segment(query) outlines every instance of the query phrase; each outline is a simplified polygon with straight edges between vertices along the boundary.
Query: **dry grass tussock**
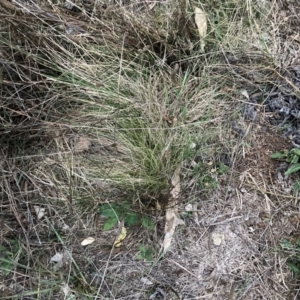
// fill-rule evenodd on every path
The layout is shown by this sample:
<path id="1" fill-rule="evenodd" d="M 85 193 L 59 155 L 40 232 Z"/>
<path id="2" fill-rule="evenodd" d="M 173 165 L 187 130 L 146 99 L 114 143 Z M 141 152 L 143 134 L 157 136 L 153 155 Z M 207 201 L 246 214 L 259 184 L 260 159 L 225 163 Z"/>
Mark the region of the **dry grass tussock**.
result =
<path id="1" fill-rule="evenodd" d="M 3 299 L 144 299 L 156 289 L 145 280 L 147 274 L 157 283 L 170 272 L 172 280 L 177 276 L 167 260 L 159 261 L 158 253 L 162 236 L 163 210 L 168 204 L 171 177 L 178 165 L 182 165 L 182 179 L 183 195 L 190 194 L 189 199 L 211 199 L 212 188 L 219 180 L 216 174 L 206 170 L 212 161 L 219 167 L 224 155 L 234 160 L 239 154 L 241 142 L 238 136 L 232 135 L 232 121 L 239 118 L 240 104 L 245 101 L 240 90 L 247 88 L 249 93 L 277 84 L 279 76 L 278 63 L 281 52 L 274 26 L 267 12 L 277 11 L 274 3 L 270 7 L 263 1 L 248 1 L 228 0 L 221 4 L 217 1 L 189 1 L 133 2 L 93 1 L 79 2 L 0 0 L 1 27 L 0 38 L 0 66 L 1 102 L 0 107 L 1 223 L 1 270 Z M 137 223 L 128 238 L 127 248 L 120 251 L 111 247 L 118 232 L 102 232 L 103 222 L 99 207 L 123 202 L 140 215 L 144 215 L 157 222 L 154 232 Z M 194 19 L 194 5 L 207 12 L 208 27 L 204 52 Z M 184 290 L 182 277 L 180 293 L 167 282 L 164 283 L 174 299 L 186 295 L 202 296 L 210 289 L 206 285 L 196 288 L 195 281 L 191 281 L 191 291 Z M 187 274 L 197 277 L 189 264 L 182 266 L 176 248 L 173 257 Z M 97 242 L 89 248 L 80 247 L 80 241 L 89 236 L 95 236 Z M 61 266 L 54 265 L 49 259 L 59 252 L 63 257 Z M 141 260 L 149 255 L 158 259 L 151 265 Z M 184 250 L 185 255 L 195 255 L 195 248 L 189 252 Z M 165 274 L 160 268 L 167 264 Z"/>

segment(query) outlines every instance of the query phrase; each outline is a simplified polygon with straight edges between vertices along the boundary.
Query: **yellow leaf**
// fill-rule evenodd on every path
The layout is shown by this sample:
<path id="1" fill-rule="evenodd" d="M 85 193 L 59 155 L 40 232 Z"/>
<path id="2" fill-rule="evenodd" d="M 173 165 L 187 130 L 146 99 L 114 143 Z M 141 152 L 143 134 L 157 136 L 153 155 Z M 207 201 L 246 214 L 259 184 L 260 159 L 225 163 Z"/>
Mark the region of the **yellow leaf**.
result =
<path id="1" fill-rule="evenodd" d="M 121 246 L 123 241 L 126 237 L 127 235 L 127 231 L 125 227 L 122 227 L 121 233 L 119 235 L 116 239 L 116 241 L 114 243 L 114 247 L 119 247 Z"/>
<path id="2" fill-rule="evenodd" d="M 82 247 L 83 246 L 85 246 L 90 244 L 94 242 L 96 240 L 92 237 L 89 237 L 85 239 L 81 242 Z"/>

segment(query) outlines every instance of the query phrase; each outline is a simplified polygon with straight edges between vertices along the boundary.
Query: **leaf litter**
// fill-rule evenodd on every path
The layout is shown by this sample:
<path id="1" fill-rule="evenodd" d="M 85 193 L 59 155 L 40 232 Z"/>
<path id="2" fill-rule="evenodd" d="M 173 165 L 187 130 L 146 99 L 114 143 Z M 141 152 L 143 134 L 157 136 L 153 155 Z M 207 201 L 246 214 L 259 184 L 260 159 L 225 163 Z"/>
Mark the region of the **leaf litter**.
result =
<path id="1" fill-rule="evenodd" d="M 206 13 L 201 9 L 197 7 L 194 8 L 195 16 L 195 22 L 197 26 L 199 35 L 201 39 L 200 42 L 202 52 L 204 52 L 205 42 L 205 40 L 204 40 L 207 34 L 207 20 Z"/>
<path id="2" fill-rule="evenodd" d="M 171 197 L 168 204 L 168 208 L 166 210 L 166 214 L 165 219 L 166 217 L 165 230 L 165 235 L 163 243 L 163 249 L 164 253 L 168 250 L 171 244 L 175 231 L 176 227 L 179 225 L 184 225 L 184 221 L 178 217 L 178 202 L 181 188 L 180 187 L 180 177 L 181 165 L 179 165 L 174 172 L 171 181 L 172 184 Z"/>

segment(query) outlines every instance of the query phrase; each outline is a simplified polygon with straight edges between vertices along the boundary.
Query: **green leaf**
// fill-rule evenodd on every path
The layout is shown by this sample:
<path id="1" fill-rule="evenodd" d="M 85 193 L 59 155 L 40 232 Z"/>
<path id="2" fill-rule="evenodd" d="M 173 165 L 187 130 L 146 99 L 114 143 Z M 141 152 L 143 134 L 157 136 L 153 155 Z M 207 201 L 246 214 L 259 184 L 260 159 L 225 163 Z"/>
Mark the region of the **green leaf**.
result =
<path id="1" fill-rule="evenodd" d="M 126 214 L 125 219 L 125 223 L 130 226 L 136 225 L 138 222 L 138 214 L 134 212 L 128 212 L 130 213 Z"/>
<path id="2" fill-rule="evenodd" d="M 118 205 L 114 204 L 103 204 L 100 209 L 102 215 L 109 218 L 114 218 L 119 217 L 119 219 L 122 213 L 122 210 Z"/>
<path id="3" fill-rule="evenodd" d="M 11 260 L 6 259 L 2 258 L 1 257 L 0 261 L 2 261 L 1 266 L 0 268 L 4 275 L 7 275 L 8 274 L 13 270 L 14 266 L 14 262 Z"/>
<path id="4" fill-rule="evenodd" d="M 298 163 L 293 165 L 285 172 L 285 175 L 289 175 L 294 173 L 300 170 L 300 164 Z"/>
<path id="5" fill-rule="evenodd" d="M 139 247 L 139 251 L 144 252 L 142 251 L 146 251 L 146 247 L 143 245 L 139 245 L 138 249 Z"/>
<path id="6" fill-rule="evenodd" d="M 289 241 L 287 239 L 283 239 L 281 242 L 281 247 L 285 249 L 291 249 L 293 248 L 293 244 Z"/>
<path id="7" fill-rule="evenodd" d="M 142 222 L 142 226 L 146 228 L 146 229 L 153 230 L 154 230 L 155 226 L 154 222 L 153 221 L 150 217 L 146 216 L 143 216 L 141 222 Z"/>
<path id="8" fill-rule="evenodd" d="M 287 262 L 287 265 L 294 273 L 299 274 L 300 272 L 300 271 L 299 267 L 295 264 L 291 262 Z"/>
<path id="9" fill-rule="evenodd" d="M 221 164 L 218 171 L 219 174 L 222 175 L 226 172 L 228 172 L 226 171 L 230 168 L 228 166 L 222 163 Z"/>
<path id="10" fill-rule="evenodd" d="M 294 148 L 291 150 L 291 153 L 296 154 L 294 155 L 300 156 L 300 149 Z"/>
<path id="11" fill-rule="evenodd" d="M 144 254 L 144 259 L 146 259 L 148 261 L 153 261 L 153 256 L 152 251 L 148 249 Z"/>
<path id="12" fill-rule="evenodd" d="M 148 261 L 153 261 L 153 255 L 152 250 L 151 248 L 147 248 L 143 245 L 139 245 L 139 249 L 140 253 L 137 257 L 140 259 L 146 259 Z"/>
<path id="13" fill-rule="evenodd" d="M 111 218 L 116 217 L 117 214 L 115 210 L 113 209 L 108 208 L 108 209 L 103 210 L 101 213 L 103 216 Z"/>
<path id="14" fill-rule="evenodd" d="M 278 152 L 271 154 L 271 158 L 278 159 L 282 158 L 286 158 L 288 156 L 288 152 L 282 152 L 284 153 Z"/>
<path id="15" fill-rule="evenodd" d="M 125 209 L 126 210 L 130 209 L 131 205 L 129 202 L 125 202 L 123 203 L 121 208 Z"/>
<path id="16" fill-rule="evenodd" d="M 106 231 L 110 229 L 118 222 L 118 218 L 114 217 L 116 218 L 109 218 L 104 225 L 103 230 L 105 230 Z"/>
<path id="17" fill-rule="evenodd" d="M 0 253 L 2 254 L 6 254 L 10 255 L 11 253 L 5 246 L 1 245 L 0 246 Z"/>
<path id="18" fill-rule="evenodd" d="M 293 190 L 293 192 L 294 196 L 298 196 L 297 195 L 300 190 L 300 180 L 297 180 L 294 185 Z"/>
<path id="19" fill-rule="evenodd" d="M 297 155 L 293 155 L 291 161 L 292 164 L 297 164 L 299 160 L 299 156 Z"/>

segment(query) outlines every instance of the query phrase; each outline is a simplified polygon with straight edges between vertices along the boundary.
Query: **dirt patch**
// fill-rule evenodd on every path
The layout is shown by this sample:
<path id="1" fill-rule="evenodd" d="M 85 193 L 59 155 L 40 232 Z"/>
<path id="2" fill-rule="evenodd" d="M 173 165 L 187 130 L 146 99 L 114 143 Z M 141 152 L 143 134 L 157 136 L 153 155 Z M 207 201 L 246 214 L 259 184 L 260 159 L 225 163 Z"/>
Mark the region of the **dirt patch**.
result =
<path id="1" fill-rule="evenodd" d="M 134 241 L 130 238 L 124 242 L 124 247 L 117 251 L 107 252 L 102 251 L 98 243 L 92 246 L 93 250 L 82 254 L 76 253 L 78 257 L 87 255 L 91 260 L 90 264 L 85 268 L 85 274 L 89 284 L 97 289 L 101 284 L 101 295 L 108 297 L 113 294 L 115 298 L 124 299 L 148 299 L 158 289 L 164 292 L 168 299 L 285 299 L 291 299 L 288 283 L 291 277 L 291 272 L 286 266 L 285 261 L 280 255 L 276 255 L 276 249 L 283 237 L 291 237 L 299 229 L 299 221 L 295 223 L 295 217 L 291 213 L 294 209 L 291 200 L 280 204 L 274 202 L 266 195 L 253 190 L 240 189 L 233 186 L 228 186 L 227 190 L 221 189 L 208 201 L 204 202 L 199 198 L 194 204 L 196 211 L 185 218 L 185 226 L 179 228 L 170 250 L 165 256 L 153 264 L 137 258 L 136 243 L 151 243 L 144 233 L 135 231 Z M 152 299 L 165 299 L 158 296 Z M 155 243 L 159 244 L 161 237 Z"/>
<path id="2" fill-rule="evenodd" d="M 277 160 L 271 158 L 271 154 L 277 152 L 281 152 L 285 150 L 289 150 L 291 147 L 291 142 L 280 135 L 273 129 L 267 125 L 261 125 L 254 123 L 251 126 L 251 135 L 249 143 L 242 146 L 242 153 L 241 158 L 237 161 L 236 166 L 236 171 L 240 174 L 247 172 L 251 175 L 254 181 L 259 182 L 262 180 L 269 185 L 273 181 L 279 167 L 281 163 Z"/>

